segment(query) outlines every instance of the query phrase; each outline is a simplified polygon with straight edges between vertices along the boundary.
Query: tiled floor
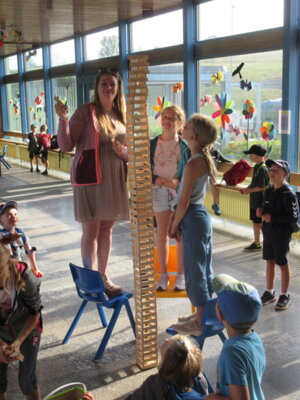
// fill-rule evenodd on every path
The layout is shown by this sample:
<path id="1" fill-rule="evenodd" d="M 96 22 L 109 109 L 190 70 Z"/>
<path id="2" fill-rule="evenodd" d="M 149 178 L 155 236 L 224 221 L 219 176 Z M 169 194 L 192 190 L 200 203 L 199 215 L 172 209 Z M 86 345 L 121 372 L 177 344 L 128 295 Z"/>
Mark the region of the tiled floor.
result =
<path id="1" fill-rule="evenodd" d="M 81 263 L 79 245 L 81 233 L 80 225 L 74 221 L 72 207 L 72 190 L 68 181 L 62 181 L 31 172 L 14 165 L 10 171 L 3 170 L 0 179 L 0 201 L 11 199 L 17 200 L 19 205 L 20 225 L 27 233 L 32 243 L 39 250 L 36 254 L 39 266 L 44 273 L 42 288 L 44 304 L 44 330 L 38 362 L 38 373 L 43 395 L 62 384 L 77 381 L 84 382 L 97 400 L 121 399 L 131 390 L 138 386 L 154 370 L 140 371 L 135 362 L 135 347 L 132 333 L 124 313 L 117 324 L 102 360 L 95 363 L 92 360 L 102 336 L 97 311 L 92 307 L 88 308 L 68 344 L 61 345 L 62 340 L 80 303 L 76 294 L 68 267 L 68 262 Z M 299 243 L 296 243 L 290 263 L 293 271 L 291 288 L 292 304 L 288 310 L 280 313 L 274 311 L 274 304 L 265 307 L 256 328 L 264 341 L 267 358 L 267 368 L 264 376 L 263 383 L 266 399 L 300 399 L 300 340 L 299 303 L 300 273 Z M 244 227 L 228 223 L 214 216 L 214 273 L 225 272 L 255 285 L 260 291 L 264 290 L 265 270 L 260 253 L 251 254 L 241 251 L 251 238 L 251 231 Z M 113 246 L 109 267 L 110 275 L 128 291 L 133 291 L 130 233 L 129 221 L 116 224 L 114 231 Z M 165 330 L 179 315 L 189 312 L 190 308 L 187 299 L 157 299 L 159 343 L 166 337 Z M 222 345 L 218 338 L 209 338 L 204 346 L 205 370 L 210 380 L 214 385 L 216 361 Z M 9 398 L 14 400 L 22 398 L 17 383 L 17 365 L 11 365 L 9 373 Z M 178 314 L 172 314 L 174 309 L 174 300 Z"/>

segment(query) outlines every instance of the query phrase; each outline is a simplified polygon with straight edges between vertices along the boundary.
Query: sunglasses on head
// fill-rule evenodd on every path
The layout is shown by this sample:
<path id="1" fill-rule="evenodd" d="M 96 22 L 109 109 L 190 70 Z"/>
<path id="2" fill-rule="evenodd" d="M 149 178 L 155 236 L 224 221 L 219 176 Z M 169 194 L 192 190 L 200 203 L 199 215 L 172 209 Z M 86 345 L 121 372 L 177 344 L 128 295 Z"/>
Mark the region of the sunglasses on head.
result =
<path id="1" fill-rule="evenodd" d="M 97 71 L 97 75 L 102 75 L 106 73 L 114 75 L 119 76 L 119 73 L 118 69 L 114 68 L 108 68 L 102 67 L 104 68 L 99 68 L 98 73 Z"/>

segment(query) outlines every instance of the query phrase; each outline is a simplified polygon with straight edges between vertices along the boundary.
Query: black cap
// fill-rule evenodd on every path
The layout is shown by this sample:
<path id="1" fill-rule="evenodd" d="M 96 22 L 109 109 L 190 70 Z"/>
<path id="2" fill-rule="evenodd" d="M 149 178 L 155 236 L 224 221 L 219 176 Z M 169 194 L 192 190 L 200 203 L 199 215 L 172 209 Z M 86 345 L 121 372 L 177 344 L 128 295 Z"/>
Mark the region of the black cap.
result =
<path id="1" fill-rule="evenodd" d="M 10 208 L 14 208 L 17 209 L 17 202 L 15 201 L 10 200 L 10 201 L 5 202 L 7 203 L 0 204 L 0 216 L 4 213 L 6 209 Z"/>
<path id="2" fill-rule="evenodd" d="M 244 154 L 254 154 L 260 156 L 264 156 L 266 154 L 267 150 L 260 145 L 255 144 L 251 146 L 249 150 L 245 151 L 244 150 Z"/>
<path id="3" fill-rule="evenodd" d="M 268 159 L 267 161 L 266 159 L 266 164 L 269 169 L 272 165 L 276 165 L 284 169 L 288 176 L 290 173 L 290 166 L 288 162 L 284 160 L 274 160 Z"/>

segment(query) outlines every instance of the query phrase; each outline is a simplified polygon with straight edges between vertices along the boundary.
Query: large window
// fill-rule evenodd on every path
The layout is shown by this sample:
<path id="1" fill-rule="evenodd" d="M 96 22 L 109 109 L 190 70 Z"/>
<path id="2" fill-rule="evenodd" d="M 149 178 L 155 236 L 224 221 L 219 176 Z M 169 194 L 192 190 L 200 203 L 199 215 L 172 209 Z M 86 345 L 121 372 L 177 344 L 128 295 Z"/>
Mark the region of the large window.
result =
<path id="1" fill-rule="evenodd" d="M 52 91 L 54 96 L 58 96 L 63 102 L 67 104 L 69 116 L 73 114 L 77 107 L 76 86 L 76 80 L 75 76 L 71 76 L 67 77 L 53 78 L 52 81 Z M 54 114 L 54 133 L 56 132 L 58 125 L 58 118 L 57 114 L 53 110 Z"/>
<path id="2" fill-rule="evenodd" d="M 18 72 L 18 68 L 17 55 L 13 55 L 15 56 L 12 56 L 4 58 L 5 72 L 6 75 L 14 74 Z"/>
<path id="3" fill-rule="evenodd" d="M 159 106 L 159 98 L 163 101 L 164 99 L 164 106 L 168 105 L 178 105 L 183 107 L 183 92 L 184 88 L 182 84 L 183 80 L 183 63 L 178 63 L 174 64 L 171 64 L 155 66 L 149 66 L 148 85 L 148 110 L 149 128 L 150 136 L 155 136 L 161 132 L 160 117 L 157 115 L 158 111 L 153 109 L 153 106 Z"/>
<path id="4" fill-rule="evenodd" d="M 71 64 L 75 62 L 75 54 L 74 39 L 62 42 L 50 46 L 50 50 L 51 66 L 58 66 L 62 65 Z"/>
<path id="5" fill-rule="evenodd" d="M 283 20 L 284 0 L 253 0 L 249 2 L 245 0 L 215 0 L 202 3 L 198 7 L 198 40 L 204 40 L 256 31 L 268 29 L 283 26 Z"/>
<path id="6" fill-rule="evenodd" d="M 38 132 L 41 125 L 46 124 L 45 100 L 44 84 L 42 80 L 37 80 L 35 81 L 30 81 L 26 82 L 26 91 L 28 120 L 29 130 L 30 125 L 34 123 L 37 126 Z"/>
<path id="7" fill-rule="evenodd" d="M 217 104 L 216 95 L 223 101 L 223 109 L 230 119 L 229 123 L 225 122 L 225 129 L 220 124 L 218 141 L 223 153 L 233 158 L 240 158 L 248 146 L 258 142 L 268 149 L 271 156 L 280 159 L 281 141 L 281 136 L 278 130 L 278 116 L 282 101 L 282 51 L 277 51 L 228 57 L 214 59 L 202 60 L 198 63 L 199 83 L 199 112 L 212 116 L 215 112 L 215 119 L 217 123 L 220 106 Z M 226 102 L 232 100 L 232 104 L 224 104 L 226 94 Z M 240 67 L 240 72 L 235 70 Z M 233 71 L 237 73 L 232 76 Z"/>
<path id="8" fill-rule="evenodd" d="M 114 28 L 100 32 L 99 32 L 85 36 L 84 40 L 85 52 L 85 59 L 88 60 L 99 59 L 107 57 L 115 56 L 119 54 L 119 33 L 118 28 Z"/>
<path id="9" fill-rule="evenodd" d="M 41 49 L 36 49 L 25 52 L 24 56 L 25 66 L 25 71 L 30 71 L 40 69 L 43 67 L 43 58 L 42 49 L 40 48 Z"/>
<path id="10" fill-rule="evenodd" d="M 20 96 L 19 87 L 19 83 L 13 83 L 11 84 L 7 84 L 6 87 L 6 92 L 8 103 L 8 124 L 9 122 L 8 130 L 14 132 L 22 132 L 21 121 Z"/>
<path id="11" fill-rule="evenodd" d="M 172 12 L 135 22 L 131 24 L 131 51 L 134 52 L 176 45 L 183 43 L 183 21 L 182 10 Z"/>

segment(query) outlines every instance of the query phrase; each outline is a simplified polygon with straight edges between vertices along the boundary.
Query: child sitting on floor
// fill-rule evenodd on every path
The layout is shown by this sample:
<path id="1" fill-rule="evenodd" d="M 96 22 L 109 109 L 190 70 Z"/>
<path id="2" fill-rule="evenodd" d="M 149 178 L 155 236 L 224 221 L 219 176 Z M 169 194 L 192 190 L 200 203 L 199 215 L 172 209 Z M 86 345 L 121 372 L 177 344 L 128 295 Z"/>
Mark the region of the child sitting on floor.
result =
<path id="1" fill-rule="evenodd" d="M 208 392 L 208 384 L 202 372 L 203 368 L 203 359 L 201 351 L 197 345 L 190 338 L 180 335 L 177 335 L 165 340 L 160 350 L 161 356 L 161 361 L 159 365 L 157 374 L 149 376 L 139 388 L 126 398 L 126 400 L 158 400 L 162 399 L 169 400 L 199 400 L 204 399 Z"/>
<path id="2" fill-rule="evenodd" d="M 40 278 L 42 277 L 42 272 L 38 269 L 34 253 L 35 249 L 30 246 L 28 238 L 25 234 L 23 230 L 17 227 L 19 220 L 17 209 L 17 201 L 8 201 L 5 203 L 0 205 L 0 225 L 4 228 L 0 230 L 0 239 L 5 239 L 6 237 L 10 237 L 14 240 L 10 240 L 6 243 L 2 242 L 7 248 L 12 258 L 21 261 L 26 262 L 28 257 L 31 269 L 34 275 Z"/>
<path id="3" fill-rule="evenodd" d="M 261 386 L 262 377 L 266 363 L 264 348 L 263 344 L 259 336 L 252 328 L 258 318 L 262 308 L 262 304 L 257 290 L 249 284 L 241 282 L 226 274 L 220 274 L 215 277 L 212 282 L 213 288 L 218 296 L 216 311 L 218 319 L 224 323 L 229 339 L 225 341 L 217 363 L 217 389 L 215 394 L 210 394 L 206 400 L 251 400 L 263 400 L 265 399 Z"/>

